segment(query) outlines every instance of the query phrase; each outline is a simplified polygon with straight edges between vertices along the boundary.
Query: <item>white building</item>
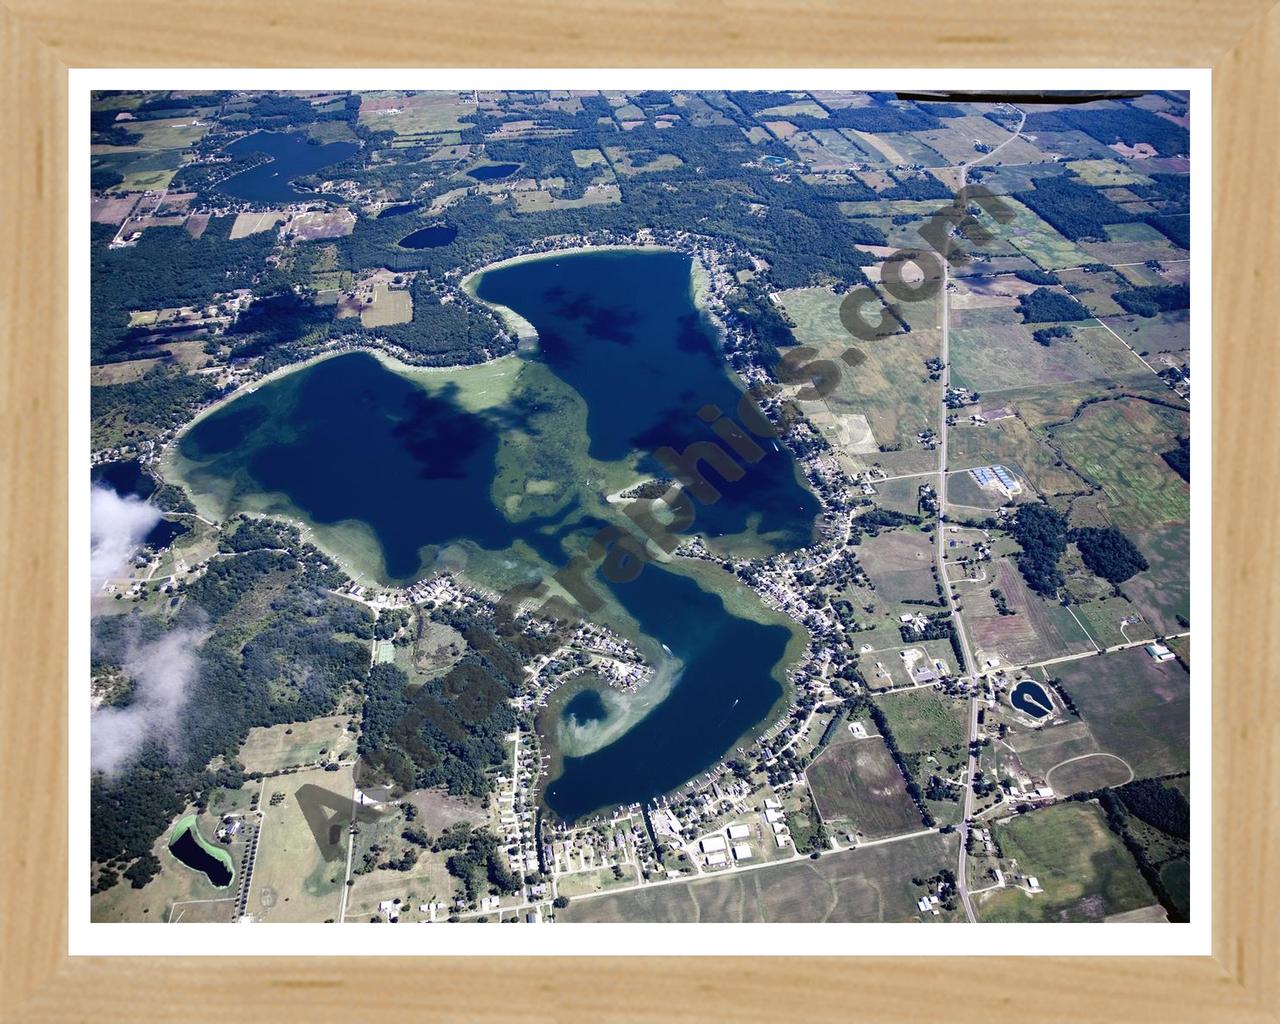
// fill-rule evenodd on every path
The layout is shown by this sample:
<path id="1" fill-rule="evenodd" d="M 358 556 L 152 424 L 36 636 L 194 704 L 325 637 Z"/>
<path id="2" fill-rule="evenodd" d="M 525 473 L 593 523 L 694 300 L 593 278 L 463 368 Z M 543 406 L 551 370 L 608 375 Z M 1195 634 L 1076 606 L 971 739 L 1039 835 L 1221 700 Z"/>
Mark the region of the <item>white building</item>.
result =
<path id="1" fill-rule="evenodd" d="M 700 842 L 700 849 L 705 853 L 711 853 L 725 850 L 727 845 L 725 839 L 721 836 L 716 835 L 705 838 Z"/>
<path id="2" fill-rule="evenodd" d="M 733 847 L 733 854 L 736 861 L 741 861 L 751 859 L 752 855 L 751 846 L 745 844 L 735 844 Z"/>
<path id="3" fill-rule="evenodd" d="M 728 837 L 734 840 L 747 838 L 750 834 L 750 829 L 747 825 L 741 824 L 732 824 L 727 830 Z"/>

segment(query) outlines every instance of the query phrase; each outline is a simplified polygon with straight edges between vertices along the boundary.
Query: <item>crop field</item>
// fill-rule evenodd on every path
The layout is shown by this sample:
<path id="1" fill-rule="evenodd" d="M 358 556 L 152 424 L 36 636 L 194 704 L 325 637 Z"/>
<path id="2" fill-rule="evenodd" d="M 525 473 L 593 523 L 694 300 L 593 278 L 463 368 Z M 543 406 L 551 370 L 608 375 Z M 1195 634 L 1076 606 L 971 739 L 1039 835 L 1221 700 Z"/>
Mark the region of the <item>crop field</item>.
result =
<path id="1" fill-rule="evenodd" d="M 933 833 L 886 845 L 823 855 L 818 861 L 805 859 L 754 870 L 738 870 L 688 882 L 656 885 L 600 897 L 574 901 L 557 916 L 566 922 L 622 922 L 639 920 L 665 922 L 846 922 L 917 921 L 922 918 L 915 903 L 925 890 L 910 883 L 913 877 L 927 878 L 953 863 L 957 855 L 956 836 Z M 945 912 L 931 921 L 963 920 L 963 911 Z"/>
<path id="2" fill-rule="evenodd" d="M 1153 317 L 1129 316 L 1104 317 L 1102 322 L 1139 353 L 1181 352 L 1189 349 L 1189 314 L 1187 310 L 1164 311 Z"/>
<path id="3" fill-rule="evenodd" d="M 1145 523 L 1186 522 L 1189 515 L 1189 487 L 1163 460 L 1159 453 L 1176 447 L 1176 437 L 1189 434 L 1189 417 L 1186 412 L 1145 401 L 1123 398 L 1111 401 L 1101 401 L 1084 408 L 1075 419 L 1052 430 L 1053 436 L 1072 465 L 1086 476 L 1102 485 L 1118 520 Z"/>
<path id="4" fill-rule="evenodd" d="M 966 743 L 966 714 L 963 702 L 943 697 L 932 687 L 882 695 L 876 701 L 888 721 L 890 729 L 899 748 L 904 753 L 919 753 Z"/>
<path id="5" fill-rule="evenodd" d="M 1065 165 L 1073 171 L 1087 184 L 1097 187 L 1109 187 L 1135 184 L 1148 185 L 1152 183 L 1152 179 L 1113 159 L 1094 159 L 1070 161 Z"/>
<path id="6" fill-rule="evenodd" d="M 916 137 L 943 156 L 949 164 L 958 164 L 975 159 L 980 155 L 974 144 L 979 142 L 994 148 L 1010 139 L 1010 132 L 987 118 L 975 114 L 956 118 L 947 118 L 942 121 L 943 127 L 912 133 Z M 1020 137 L 1008 143 L 993 160 L 997 162 L 1017 164 L 1035 163 L 1045 159 L 1045 154 L 1031 142 Z"/>
<path id="7" fill-rule="evenodd" d="M 431 93 L 420 93 L 410 96 L 392 92 L 362 94 L 359 121 L 373 131 L 391 131 L 401 136 L 438 135 L 456 133 L 469 126 L 465 119 L 475 112 L 476 106 L 473 101 L 460 99 L 457 94 Z"/>
<path id="8" fill-rule="evenodd" d="M 350 800 L 353 789 L 352 768 L 345 766 L 335 772 L 313 769 L 264 780 L 260 807 L 264 814 L 259 850 L 246 911 L 259 920 L 281 922 L 323 921 L 337 917 L 344 880 L 345 865 L 342 857 L 326 860 L 299 802 L 298 791 L 308 786 L 326 791 L 344 807 Z M 283 793 L 284 799 L 273 806 L 269 799 L 276 792 Z M 334 808 L 325 808 L 325 819 L 333 816 Z"/>
<path id="9" fill-rule="evenodd" d="M 1059 606 L 1049 604 L 1028 589 L 1012 559 L 1001 557 L 984 564 L 993 578 L 988 582 L 958 586 L 964 608 L 964 617 L 975 656 L 981 663 L 996 654 L 1004 664 L 1025 664 L 1085 650 L 1091 647 L 1083 632 Z M 994 588 L 1000 590 L 1007 605 L 1015 614 L 1002 616 L 996 610 L 988 592 Z"/>
<path id="10" fill-rule="evenodd" d="M 1084 265 L 1099 260 L 1084 249 L 1066 238 L 1021 202 L 1006 196 L 1002 201 L 1014 218 L 1003 224 L 985 214 L 978 218 L 983 227 L 1000 239 L 1006 239 L 1042 269 L 1053 270 Z"/>
<path id="11" fill-rule="evenodd" d="M 264 212 L 242 212 L 237 215 L 230 232 L 230 239 L 234 240 L 250 236 L 259 232 L 270 230 L 285 218 L 281 211 L 266 211 Z"/>
<path id="12" fill-rule="evenodd" d="M 1044 891 L 1031 896 L 1018 888 L 1007 888 L 978 896 L 978 916 L 983 921 L 1026 922 L 1069 921 L 1099 921 L 1108 916 L 1139 909 L 1157 902 L 1127 850 L 1107 826 L 1100 809 L 1093 803 L 1066 803 L 1039 810 L 996 825 L 994 833 L 1006 857 L 1016 859 L 1018 873 L 1036 877 Z"/>
<path id="13" fill-rule="evenodd" d="M 385 283 L 378 283 L 374 288 L 372 304 L 363 308 L 360 315 L 362 325 L 367 328 L 373 328 L 409 322 L 413 317 L 413 303 L 411 293 L 406 289 L 392 289 Z"/>
<path id="14" fill-rule="evenodd" d="M 976 275 L 956 280 L 954 293 L 951 298 L 951 307 L 954 316 L 956 311 L 990 307 L 1013 307 L 1017 305 L 1020 297 L 1035 290 L 1038 286 L 1008 274 L 995 275 Z"/>
<path id="15" fill-rule="evenodd" d="M 866 537 L 857 547 L 858 560 L 873 583 L 878 597 L 885 602 L 894 603 L 910 600 L 933 601 L 937 599 L 937 592 L 930 569 L 932 562 L 932 543 L 929 535 L 907 530 L 882 531 L 877 537 Z"/>
<path id="16" fill-rule="evenodd" d="M 1185 628 L 1179 620 L 1190 621 L 1190 587 L 1189 572 L 1190 530 L 1184 523 L 1127 532 L 1147 559 L 1151 568 L 1123 583 L 1121 589 L 1149 624 L 1151 632 L 1181 632 Z"/>
<path id="17" fill-rule="evenodd" d="M 806 772 L 815 805 L 825 821 L 849 822 L 863 836 L 872 839 L 894 835 L 922 827 L 920 814 L 906 791 L 905 780 L 883 742 L 877 738 L 839 740 L 833 742 L 810 764 Z"/>
<path id="18" fill-rule="evenodd" d="M 271 772 L 285 768 L 316 763 L 324 752 L 325 760 L 336 759 L 345 752 L 354 752 L 355 737 L 345 729 L 350 718 L 346 715 L 334 715 L 297 723 L 252 728 L 240 751 L 239 758 L 248 772 Z"/>
<path id="19" fill-rule="evenodd" d="M 829 116 L 823 108 L 811 99 L 799 99 L 792 102 L 779 105 L 758 111 L 758 116 L 762 118 L 785 118 L 800 115 L 821 119 L 825 119 Z"/>
<path id="20" fill-rule="evenodd" d="M 1175 660 L 1158 664 L 1140 647 L 1049 667 L 1052 674 L 1060 680 L 1101 749 L 1124 758 L 1138 778 L 1187 770 L 1189 766 L 1190 691 L 1188 672 Z"/>

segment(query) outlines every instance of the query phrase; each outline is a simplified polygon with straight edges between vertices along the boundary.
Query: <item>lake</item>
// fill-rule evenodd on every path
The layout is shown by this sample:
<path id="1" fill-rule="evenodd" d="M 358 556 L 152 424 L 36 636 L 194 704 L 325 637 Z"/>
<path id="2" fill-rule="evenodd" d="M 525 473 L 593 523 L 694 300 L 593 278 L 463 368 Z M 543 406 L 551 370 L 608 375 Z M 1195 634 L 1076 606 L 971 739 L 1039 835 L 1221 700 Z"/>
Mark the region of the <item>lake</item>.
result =
<path id="1" fill-rule="evenodd" d="M 480 166 L 467 171 L 467 175 L 478 181 L 500 180 L 509 176 L 521 166 L 514 163 L 499 163 Z"/>
<path id="2" fill-rule="evenodd" d="M 414 202 L 407 202 L 388 206 L 383 208 L 378 214 L 376 219 L 382 219 L 395 217 L 404 215 L 420 208 L 421 204 Z"/>
<path id="3" fill-rule="evenodd" d="M 418 229 L 400 240 L 397 244 L 403 248 L 416 249 L 435 248 L 444 246 L 452 242 L 457 236 L 457 227 L 441 224 Z"/>
<path id="4" fill-rule="evenodd" d="M 169 842 L 169 849 L 176 859 L 188 867 L 203 873 L 214 886 L 222 888 L 229 886 L 234 876 L 234 869 L 229 853 L 209 844 L 199 836 L 195 815 L 189 815 L 181 820 L 175 828 Z"/>
<path id="5" fill-rule="evenodd" d="M 352 142 L 312 143 L 305 134 L 298 132 L 268 132 L 260 131 L 235 141 L 222 151 L 236 157 L 259 153 L 269 156 L 269 161 L 224 180 L 217 188 L 225 194 L 254 203 L 288 203 L 309 199 L 334 198 L 316 193 L 294 190 L 291 181 L 347 159 L 360 148 Z"/>
<path id="6" fill-rule="evenodd" d="M 718 338 L 693 301 L 690 258 L 666 251 L 591 251 L 514 263 L 487 271 L 474 284 L 480 299 L 517 311 L 538 330 L 538 345 L 494 365 L 441 372 L 398 372 L 367 353 L 340 354 L 263 385 L 210 414 L 183 435 L 177 447 L 179 474 L 197 500 L 225 515 L 242 508 L 286 514 L 312 523 L 322 547 L 331 536 L 359 535 L 368 544 L 371 574 L 388 583 L 421 578 L 448 548 L 472 552 L 467 574 L 500 564 L 509 582 L 545 578 L 565 565 L 603 525 L 629 522 L 603 495 L 662 467 L 653 452 L 717 438 L 696 413 L 708 403 L 733 412 L 741 395 L 718 350 Z M 774 712 L 785 697 L 782 664 L 797 631 L 717 567 L 650 564 L 629 582 L 612 582 L 588 570 L 585 582 L 606 601 L 601 620 L 625 632 L 659 668 L 664 681 L 630 695 L 582 690 L 564 711 L 590 735 L 557 757 L 560 771 L 542 795 L 551 812 L 569 821 L 614 805 L 658 797 L 706 771 Z M 697 507 L 693 530 L 729 550 L 775 551 L 812 542 L 820 507 L 787 452 L 765 442 L 761 458 L 732 483 L 707 472 L 723 497 Z"/>

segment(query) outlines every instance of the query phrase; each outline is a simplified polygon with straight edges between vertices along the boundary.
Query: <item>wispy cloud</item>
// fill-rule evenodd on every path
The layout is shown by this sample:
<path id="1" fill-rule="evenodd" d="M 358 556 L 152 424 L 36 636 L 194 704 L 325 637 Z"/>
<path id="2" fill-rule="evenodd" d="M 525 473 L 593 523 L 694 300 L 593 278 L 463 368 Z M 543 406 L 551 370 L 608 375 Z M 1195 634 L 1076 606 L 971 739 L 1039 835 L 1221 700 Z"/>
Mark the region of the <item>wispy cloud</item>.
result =
<path id="1" fill-rule="evenodd" d="M 91 489 L 91 577 L 95 583 L 124 574 L 131 558 L 148 534 L 163 517 L 159 510 L 131 496 L 123 498 L 108 488 L 96 485 Z"/>

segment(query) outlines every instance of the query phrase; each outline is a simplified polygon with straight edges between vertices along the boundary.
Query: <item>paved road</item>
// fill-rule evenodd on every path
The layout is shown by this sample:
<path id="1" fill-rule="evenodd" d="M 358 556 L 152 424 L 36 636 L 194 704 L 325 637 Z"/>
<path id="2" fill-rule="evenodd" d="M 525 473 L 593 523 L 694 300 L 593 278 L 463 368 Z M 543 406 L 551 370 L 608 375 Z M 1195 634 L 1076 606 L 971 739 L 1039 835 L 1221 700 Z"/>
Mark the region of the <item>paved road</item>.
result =
<path id="1" fill-rule="evenodd" d="M 969 922 L 977 922 L 968 890 L 966 850 L 972 811 L 974 777 L 977 769 L 976 741 L 978 730 L 978 715 L 977 676 L 964 627 L 946 572 L 945 559 L 945 529 L 942 520 L 947 508 L 948 437 L 946 395 L 950 385 L 949 333 L 950 325 L 949 281 L 950 277 L 949 261 L 943 258 L 942 295 L 940 413 L 938 487 L 939 526 L 937 530 L 936 561 L 939 580 L 946 594 L 951 618 L 955 628 L 964 663 L 958 669 L 963 678 L 973 682 L 975 689 L 969 700 L 969 752 L 962 821 L 959 827 L 959 849 L 956 885 Z M 1010 136 L 989 152 L 961 165 L 958 186 L 962 189 L 966 186 L 968 173 L 971 167 L 993 157 L 1008 144 L 1018 137 L 1026 122 L 1026 112 L 1020 111 L 1020 121 Z"/>

